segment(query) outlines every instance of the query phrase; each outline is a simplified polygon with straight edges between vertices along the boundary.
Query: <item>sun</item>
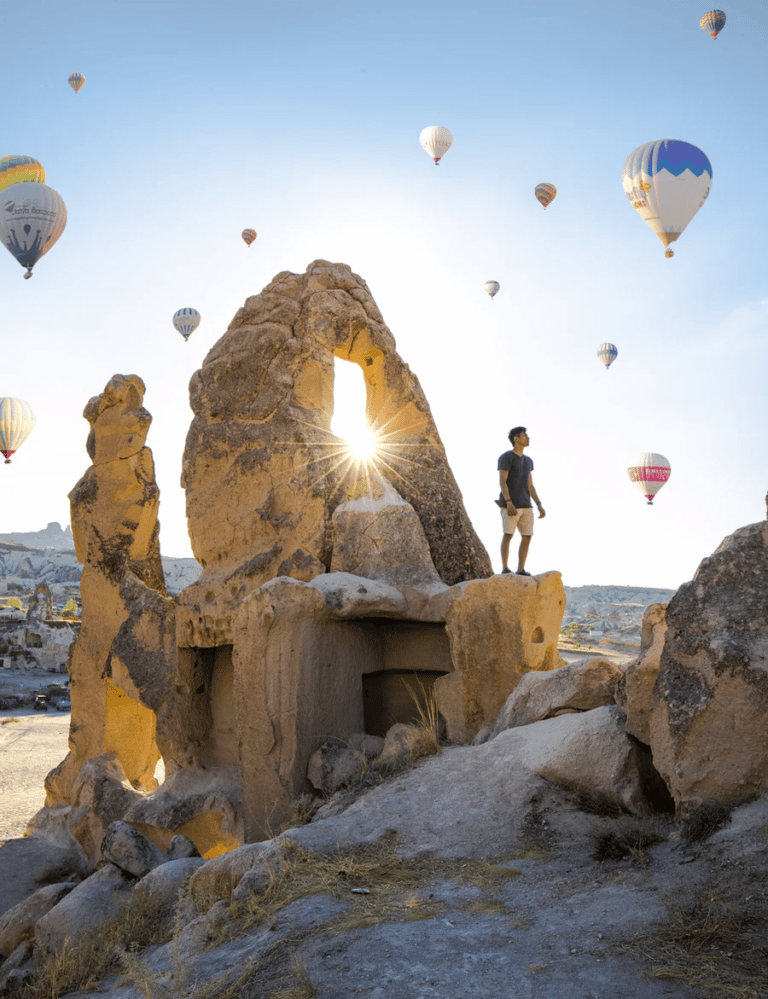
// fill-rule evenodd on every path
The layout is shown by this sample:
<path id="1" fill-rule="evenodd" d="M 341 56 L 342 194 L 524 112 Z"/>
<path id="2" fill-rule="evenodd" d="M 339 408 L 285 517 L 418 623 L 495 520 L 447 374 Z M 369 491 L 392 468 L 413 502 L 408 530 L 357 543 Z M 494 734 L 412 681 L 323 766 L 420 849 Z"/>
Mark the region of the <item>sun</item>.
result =
<path id="1" fill-rule="evenodd" d="M 358 461 L 369 461 L 374 458 L 377 446 L 377 436 L 367 427 L 357 429 L 346 436 L 345 443 L 349 450 L 352 457 Z"/>

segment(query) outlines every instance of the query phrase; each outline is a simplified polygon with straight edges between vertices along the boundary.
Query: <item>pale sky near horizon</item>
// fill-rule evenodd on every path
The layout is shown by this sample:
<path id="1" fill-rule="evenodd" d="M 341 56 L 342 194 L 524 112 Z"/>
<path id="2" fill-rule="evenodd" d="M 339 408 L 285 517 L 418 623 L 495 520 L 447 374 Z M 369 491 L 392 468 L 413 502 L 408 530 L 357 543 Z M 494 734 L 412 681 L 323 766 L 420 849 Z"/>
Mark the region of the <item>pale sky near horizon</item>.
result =
<path id="1" fill-rule="evenodd" d="M 498 459 L 512 425 L 527 425 L 536 486 L 548 515 L 537 523 L 527 567 L 532 571 L 560 570 L 564 583 L 677 587 L 736 528 L 765 518 L 768 330 L 768 278 L 765 266 L 766 203 L 760 182 L 767 158 L 768 2 L 745 0 L 726 6 L 727 24 L 716 42 L 698 27 L 707 5 L 666 0 L 565 3 L 393 3 L 76 0 L 0 6 L 4 45 L 3 155 L 36 156 L 68 206 L 68 227 L 29 279 L 4 247 L 0 259 L 1 395 L 25 398 L 37 413 L 37 427 L 9 466 L 0 464 L 0 533 L 39 530 L 50 521 L 69 522 L 67 494 L 88 466 L 83 406 L 117 373 L 141 375 L 153 421 L 149 436 L 161 491 L 161 547 L 166 556 L 190 556 L 179 474 L 189 411 L 188 382 L 242 303 L 284 269 L 301 272 L 317 257 L 348 264 L 365 279 L 405 359 L 422 384 L 474 526 L 499 569 Z M 638 145 L 661 137 L 681 139 L 703 148 L 714 168 L 711 195 L 666 259 L 662 245 L 629 204 L 620 184 L 623 161 Z M 661 452 L 672 463 L 672 477 L 649 508 L 625 469 L 640 451 Z M 418 142 L 426 125 L 443 125 L 453 132 L 453 146 L 436 169 Z M 180 307 L 198 308 L 203 322 L 186 344 L 170 319 Z M 558 196 L 544 213 L 532 191 L 543 180 L 557 185 Z M 617 344 L 619 357 L 607 373 L 595 355 L 603 340 Z M 76 96 L 66 83 L 71 71 L 84 72 L 87 83 Z M 489 278 L 502 284 L 493 302 L 482 289 Z M 239 235 L 249 225 L 259 232 L 249 249 Z M 338 381 L 337 410 L 354 395 Z"/>

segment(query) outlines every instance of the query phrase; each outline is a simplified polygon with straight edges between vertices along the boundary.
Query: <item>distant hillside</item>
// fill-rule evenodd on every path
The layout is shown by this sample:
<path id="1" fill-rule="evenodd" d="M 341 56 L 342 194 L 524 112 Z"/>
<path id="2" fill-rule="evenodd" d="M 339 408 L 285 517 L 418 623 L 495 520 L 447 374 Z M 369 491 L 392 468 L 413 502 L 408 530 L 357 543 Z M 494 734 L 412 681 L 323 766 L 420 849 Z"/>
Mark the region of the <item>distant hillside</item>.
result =
<path id="1" fill-rule="evenodd" d="M 8 592 L 25 592 L 33 590 L 40 582 L 46 581 L 55 593 L 58 586 L 60 596 L 66 587 L 79 583 L 82 567 L 77 561 L 74 550 L 40 548 L 0 541 L 0 579 Z M 174 595 L 197 579 L 203 569 L 193 558 L 176 559 L 163 557 L 162 561 L 168 595 Z"/>
<path id="2" fill-rule="evenodd" d="M 36 549 L 74 550 L 74 544 L 71 529 L 68 524 L 64 530 L 58 522 L 50 522 L 44 530 L 33 532 L 24 532 L 0 533 L 0 542 L 29 546 Z"/>

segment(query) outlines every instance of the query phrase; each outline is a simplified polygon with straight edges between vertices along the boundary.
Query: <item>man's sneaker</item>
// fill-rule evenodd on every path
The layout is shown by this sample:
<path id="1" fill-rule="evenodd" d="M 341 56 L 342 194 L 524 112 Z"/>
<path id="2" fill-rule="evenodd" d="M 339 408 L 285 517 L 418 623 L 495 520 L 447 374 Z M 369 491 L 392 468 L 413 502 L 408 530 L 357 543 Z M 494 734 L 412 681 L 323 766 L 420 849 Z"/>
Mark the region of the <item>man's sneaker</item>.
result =
<path id="1" fill-rule="evenodd" d="M 525 576 L 531 576 L 531 573 L 525 570 L 518 570 L 516 574 L 518 575 Z"/>
<path id="2" fill-rule="evenodd" d="M 511 571 L 508 567 L 504 567 L 502 570 L 501 574 L 506 574 L 511 573 Z"/>

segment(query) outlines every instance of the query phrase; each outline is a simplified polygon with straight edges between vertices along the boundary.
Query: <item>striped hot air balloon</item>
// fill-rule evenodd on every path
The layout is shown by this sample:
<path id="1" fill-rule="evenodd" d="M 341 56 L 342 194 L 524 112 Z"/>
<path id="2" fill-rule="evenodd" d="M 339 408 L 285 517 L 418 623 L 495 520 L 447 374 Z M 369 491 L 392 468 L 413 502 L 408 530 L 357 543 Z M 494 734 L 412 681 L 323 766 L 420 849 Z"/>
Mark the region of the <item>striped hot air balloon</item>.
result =
<path id="1" fill-rule="evenodd" d="M 707 31 L 715 40 L 726 23 L 726 15 L 724 11 L 717 9 L 705 13 L 700 20 L 699 24 L 701 29 Z"/>
<path id="2" fill-rule="evenodd" d="M 190 335 L 196 330 L 200 323 L 201 319 L 201 315 L 196 309 L 190 308 L 183 308 L 174 313 L 172 319 L 173 325 L 182 336 L 187 341 Z"/>
<path id="3" fill-rule="evenodd" d="M 257 237 L 257 233 L 255 229 L 251 228 L 245 228 L 241 234 L 242 238 L 249 247 Z"/>
<path id="4" fill-rule="evenodd" d="M 537 199 L 542 205 L 545 210 L 549 204 L 553 201 L 557 193 L 555 185 L 547 183 L 543 183 L 538 185 L 537 185 L 534 192 Z"/>
<path id="5" fill-rule="evenodd" d="M 31 157 L 22 155 L 9 155 L 0 159 L 0 192 L 11 185 L 24 182 L 44 183 L 46 176 L 43 166 L 36 160 Z"/>
<path id="6" fill-rule="evenodd" d="M 35 427 L 35 416 L 31 406 L 26 401 L 16 398 L 5 397 L 0 399 L 0 452 L 4 455 L 6 464 L 11 464 L 11 458 Z"/>
<path id="7" fill-rule="evenodd" d="M 629 201 L 667 249 L 679 237 L 704 203 L 710 192 L 713 172 L 711 164 L 706 155 L 697 147 L 681 140 L 658 140 L 638 146 L 626 160 L 622 172 L 622 184 Z"/>
<path id="8" fill-rule="evenodd" d="M 600 345 L 597 352 L 597 356 L 605 366 L 607 371 L 616 358 L 618 354 L 617 348 L 614 344 L 606 342 Z"/>
<path id="9" fill-rule="evenodd" d="M 641 453 L 634 458 L 632 463 L 628 468 L 629 479 L 636 484 L 648 501 L 648 505 L 652 505 L 654 497 L 670 477 L 671 467 L 667 459 L 662 455 L 655 453 Z"/>
<path id="10" fill-rule="evenodd" d="M 421 145 L 434 160 L 435 165 L 439 165 L 440 160 L 452 145 L 453 139 L 451 132 L 446 128 L 439 126 L 429 126 L 422 130 L 420 137 Z"/>
<path id="11" fill-rule="evenodd" d="M 497 294 L 500 289 L 500 284 L 495 281 L 487 281 L 484 286 L 484 288 L 487 293 L 492 299 Z"/>
<path id="12" fill-rule="evenodd" d="M 67 211 L 64 201 L 57 192 L 43 183 L 24 182 L 14 184 L 5 190 L 0 208 L 0 240 L 21 265 L 27 268 L 24 278 L 32 277 L 32 269 L 39 259 L 48 252 L 62 234 L 67 222 Z"/>
<path id="13" fill-rule="evenodd" d="M 82 73 L 74 72 L 68 76 L 68 83 L 73 90 L 77 93 L 83 86 L 85 82 L 85 77 Z"/>

